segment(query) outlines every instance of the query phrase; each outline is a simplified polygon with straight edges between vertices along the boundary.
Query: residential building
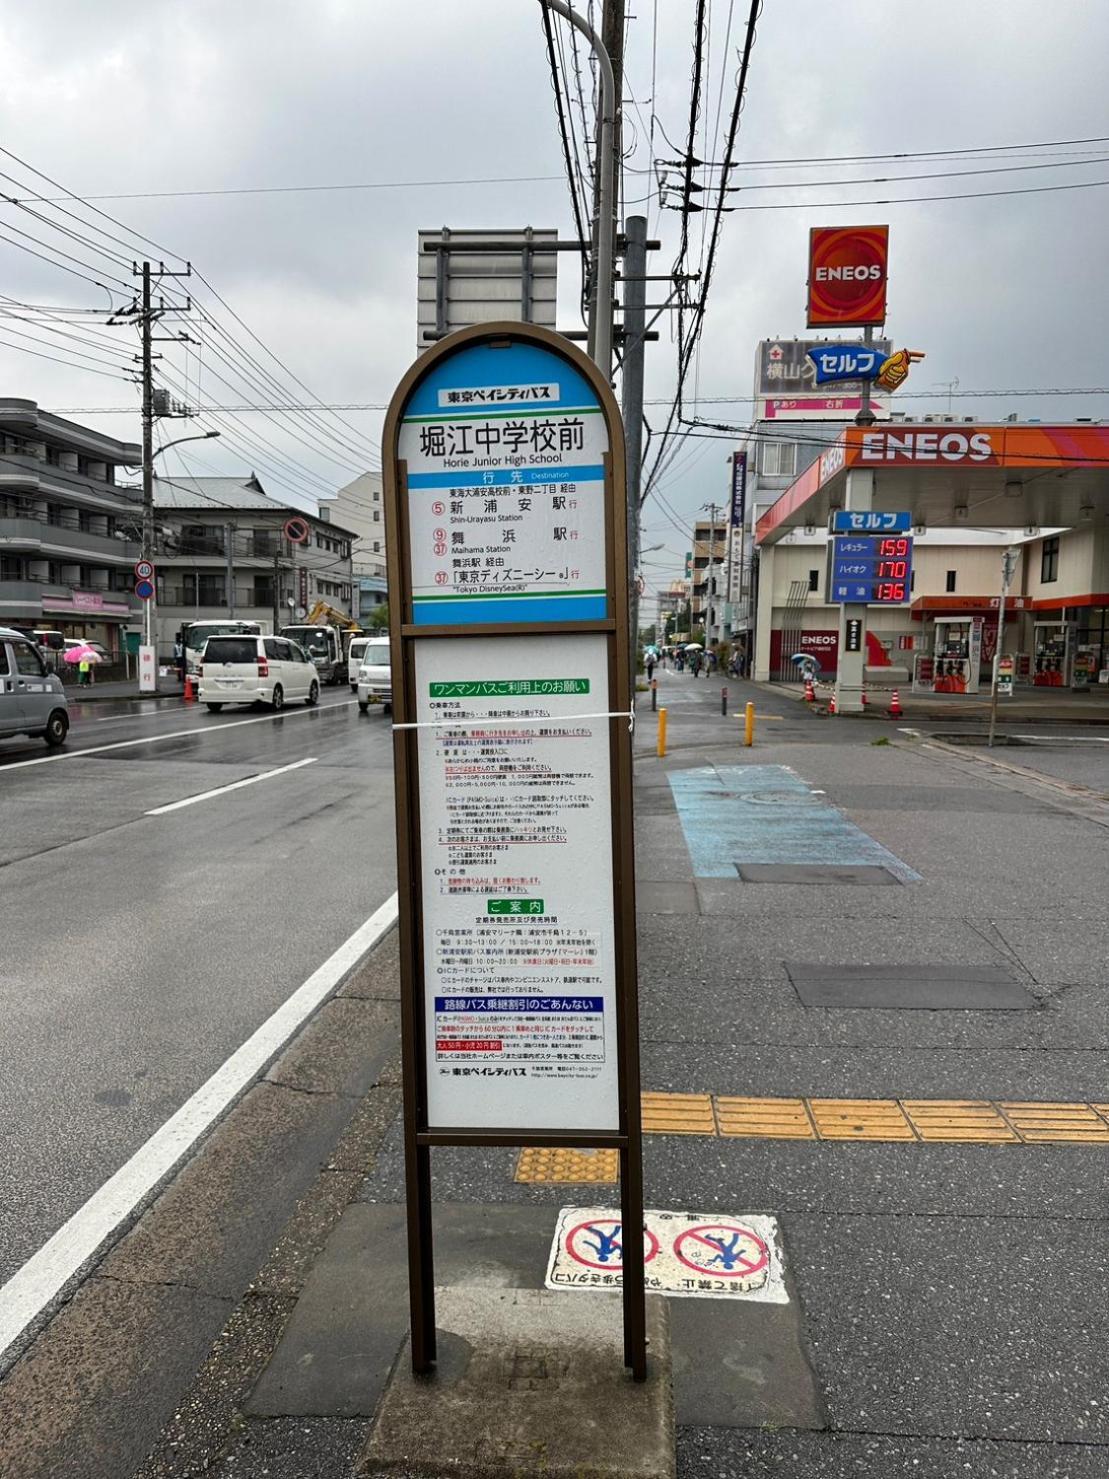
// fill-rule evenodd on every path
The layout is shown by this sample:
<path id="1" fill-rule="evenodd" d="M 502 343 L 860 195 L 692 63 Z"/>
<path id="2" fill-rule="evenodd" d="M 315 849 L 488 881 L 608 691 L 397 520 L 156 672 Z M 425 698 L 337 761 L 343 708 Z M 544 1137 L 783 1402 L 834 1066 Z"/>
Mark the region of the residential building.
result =
<path id="1" fill-rule="evenodd" d="M 256 474 L 247 476 L 155 478 L 154 488 L 158 572 L 157 649 L 161 662 L 171 657 L 176 633 L 184 621 L 232 617 L 261 621 L 266 631 L 298 620 L 320 599 L 350 615 L 353 590 L 352 552 L 353 532 L 325 517 L 268 497 Z M 302 520 L 309 537 L 300 543 L 290 538 L 286 529 L 292 519 Z"/>
<path id="2" fill-rule="evenodd" d="M 727 520 L 723 516 L 715 520 L 699 519 L 694 523 L 691 589 L 692 626 L 705 628 L 707 638 L 716 635 L 724 600 L 724 568 L 727 551 Z"/>
<path id="3" fill-rule="evenodd" d="M 354 533 L 355 538 L 352 550 L 353 581 L 357 591 L 356 614 L 363 623 L 368 622 L 374 609 L 387 600 L 385 543 L 382 480 L 380 472 L 366 472 L 340 490 L 335 497 L 320 503 L 320 514 Z"/>
<path id="4" fill-rule="evenodd" d="M 137 626 L 139 601 L 134 596 L 134 563 L 139 556 L 141 508 L 137 491 L 118 482 L 119 469 L 141 463 L 141 448 L 41 410 L 33 400 L 5 398 L 0 399 L 0 623 L 31 631 L 45 629 L 97 641 L 114 655 L 123 649 L 126 629 Z"/>

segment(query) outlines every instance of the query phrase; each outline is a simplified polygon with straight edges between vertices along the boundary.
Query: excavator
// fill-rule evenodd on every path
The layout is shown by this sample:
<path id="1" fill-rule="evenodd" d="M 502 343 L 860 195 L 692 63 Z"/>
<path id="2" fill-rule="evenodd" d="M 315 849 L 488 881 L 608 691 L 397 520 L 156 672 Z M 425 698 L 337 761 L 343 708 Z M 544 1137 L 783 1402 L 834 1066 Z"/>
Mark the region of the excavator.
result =
<path id="1" fill-rule="evenodd" d="M 349 648 L 351 640 L 362 633 L 362 628 L 356 620 L 322 600 L 316 600 L 304 622 L 281 627 L 279 635 L 296 641 L 308 654 L 316 668 L 322 682 L 337 684 L 349 681 Z"/>

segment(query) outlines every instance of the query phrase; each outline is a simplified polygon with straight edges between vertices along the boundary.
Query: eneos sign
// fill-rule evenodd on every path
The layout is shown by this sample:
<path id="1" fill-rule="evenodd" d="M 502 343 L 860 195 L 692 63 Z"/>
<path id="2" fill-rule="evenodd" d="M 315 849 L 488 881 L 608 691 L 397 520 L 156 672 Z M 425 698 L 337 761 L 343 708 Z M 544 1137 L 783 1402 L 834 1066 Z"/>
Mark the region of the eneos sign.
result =
<path id="1" fill-rule="evenodd" d="M 812 228 L 810 234 L 807 323 L 809 327 L 832 325 L 881 325 L 885 320 L 888 258 L 888 225 Z"/>

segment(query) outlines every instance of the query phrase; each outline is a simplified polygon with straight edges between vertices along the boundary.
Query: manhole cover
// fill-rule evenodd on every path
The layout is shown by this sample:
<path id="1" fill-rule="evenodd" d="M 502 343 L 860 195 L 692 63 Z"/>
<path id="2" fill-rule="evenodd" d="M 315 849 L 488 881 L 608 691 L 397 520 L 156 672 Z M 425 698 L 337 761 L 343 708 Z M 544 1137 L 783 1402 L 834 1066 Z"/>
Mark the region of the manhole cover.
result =
<path id="1" fill-rule="evenodd" d="M 777 791 L 768 791 L 743 795 L 740 799 L 755 804 L 780 805 L 797 804 L 821 805 L 820 798 L 807 791 L 781 790 Z"/>

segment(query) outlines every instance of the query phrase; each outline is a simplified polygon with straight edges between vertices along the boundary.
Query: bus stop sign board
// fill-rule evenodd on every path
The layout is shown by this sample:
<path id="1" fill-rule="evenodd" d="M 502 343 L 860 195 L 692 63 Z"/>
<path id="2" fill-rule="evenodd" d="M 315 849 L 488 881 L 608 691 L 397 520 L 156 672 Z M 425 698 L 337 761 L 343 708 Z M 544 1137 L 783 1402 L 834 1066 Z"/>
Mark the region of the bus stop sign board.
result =
<path id="1" fill-rule="evenodd" d="M 426 1371 L 435 1359 L 429 1152 L 434 1145 L 572 1145 L 619 1149 L 626 1225 L 642 1221 L 631 803 L 630 678 L 622 427 L 612 392 L 587 357 L 551 330 L 507 322 L 458 331 L 419 358 L 393 397 L 386 423 L 386 507 L 390 594 L 397 610 L 392 646 L 413 1367 Z M 636 1376 L 645 1374 L 642 1260 L 625 1277 L 625 1355 Z"/>

